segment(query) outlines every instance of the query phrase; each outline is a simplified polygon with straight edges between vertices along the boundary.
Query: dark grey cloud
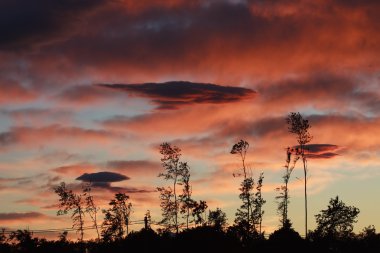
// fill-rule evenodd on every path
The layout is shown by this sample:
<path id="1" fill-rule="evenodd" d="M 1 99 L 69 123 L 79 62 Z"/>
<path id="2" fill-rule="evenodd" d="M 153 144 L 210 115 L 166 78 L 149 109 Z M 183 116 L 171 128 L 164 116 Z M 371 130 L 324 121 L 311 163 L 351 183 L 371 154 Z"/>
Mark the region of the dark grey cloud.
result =
<path id="1" fill-rule="evenodd" d="M 339 154 L 333 151 L 337 151 L 341 148 L 339 146 L 332 144 L 308 144 L 306 145 L 305 146 L 306 152 L 306 157 L 307 157 L 311 159 L 328 159 L 333 158 L 337 156 L 339 156 Z M 298 147 L 300 146 L 295 146 Z"/>
<path id="2" fill-rule="evenodd" d="M 0 41 L 0 49 L 19 49 L 27 47 L 34 43 L 45 43 L 55 38 L 60 32 L 75 28 L 74 24 L 78 24 L 82 22 L 81 17 L 84 11 L 90 10 L 95 6 L 104 1 L 98 0 L 54 0 L 56 1 L 42 0 L 27 1 L 19 0 L 2 0 L 0 3 L 0 14 L 1 18 L 0 27 L 1 34 Z"/>
<path id="3" fill-rule="evenodd" d="M 12 212 L 10 213 L 0 213 L 0 221 L 6 222 L 7 221 L 15 220 L 20 221 L 32 219 L 39 218 L 47 216 L 43 214 L 38 212 L 26 212 L 22 213 L 16 212 Z"/>
<path id="4" fill-rule="evenodd" d="M 379 48 L 377 31 L 380 23 L 377 15 L 366 17 L 368 4 L 358 4 L 355 17 L 363 16 L 363 21 L 350 20 L 350 12 L 340 11 L 344 1 L 334 1 L 330 4 L 305 1 L 173 1 L 165 5 L 165 1 L 92 1 L 88 0 L 78 1 L 69 0 L 64 6 L 61 1 L 36 0 L 31 3 L 19 0 L 6 0 L 7 5 L 15 6 L 0 9 L 4 13 L 3 17 L 15 13 L 6 23 L 15 23 L 8 30 L 9 35 L 1 38 L 10 38 L 5 44 L 17 45 L 21 43 L 25 47 L 36 41 L 52 41 L 36 53 L 22 55 L 28 68 L 21 68 L 22 64 L 15 64 L 5 74 L 14 77 L 21 72 L 23 77 L 33 79 L 32 86 L 58 87 L 58 83 L 71 78 L 80 83 L 88 79 L 106 83 L 110 77 L 115 82 L 126 80 L 133 82 L 144 82 L 143 77 L 150 76 L 150 80 L 162 80 L 162 78 L 175 75 L 185 79 L 192 75 L 197 80 L 215 81 L 252 80 L 257 74 L 261 80 L 270 75 L 284 76 L 289 72 L 297 74 L 301 71 L 334 69 L 346 67 L 364 68 L 377 63 Z M 278 7 L 273 10 L 284 9 L 285 15 L 265 15 L 272 11 L 270 6 Z M 54 31 L 75 30 L 73 33 L 63 34 L 61 39 L 57 39 Z M 269 6 L 261 12 L 253 11 L 252 6 Z M 373 2 L 370 9 L 374 14 L 380 5 Z M 162 106 L 171 108 L 175 102 L 166 101 Z M 353 64 L 354 59 L 363 59 L 368 56 L 368 60 Z M 18 9 L 24 10 L 29 15 L 21 15 Z M 299 6 L 293 13 L 287 14 L 295 6 Z M 80 28 L 71 29 L 73 23 Z M 80 74 L 92 76 L 84 79 Z M 31 20 L 26 26 L 24 19 Z M 43 25 L 32 25 L 38 23 L 43 21 Z M 19 24 L 11 20 L 21 20 Z"/>
<path id="5" fill-rule="evenodd" d="M 99 172 L 95 173 L 86 173 L 75 179 L 85 182 L 90 182 L 92 183 L 92 187 L 99 190 L 100 189 L 109 191 L 115 193 L 119 192 L 130 193 L 145 193 L 152 192 L 152 190 L 143 189 L 139 189 L 134 187 L 126 187 L 112 186 L 111 183 L 114 182 L 119 182 L 127 180 L 131 179 L 130 178 L 122 174 L 113 172 Z M 80 187 L 77 184 L 76 188 Z"/>
<path id="6" fill-rule="evenodd" d="M 99 172 L 95 173 L 86 173 L 75 179 L 85 182 L 93 182 L 94 184 L 99 183 L 100 183 L 100 185 L 104 183 L 118 182 L 130 179 L 130 178 L 124 175 L 118 173 L 110 172 Z"/>
<path id="7" fill-rule="evenodd" d="M 101 84 L 101 86 L 123 91 L 133 94 L 152 99 L 155 103 L 159 105 L 159 109 L 175 109 L 183 105 L 191 104 L 210 103 L 216 104 L 221 103 L 226 103 L 239 101 L 245 99 L 251 98 L 256 94 L 253 90 L 241 87 L 225 86 L 207 83 L 197 83 L 182 81 L 171 81 L 173 82 L 157 83 L 129 84 Z"/>
<path id="8" fill-rule="evenodd" d="M 308 154 L 305 156 L 311 159 L 328 159 L 333 158 L 337 156 L 339 156 L 339 154 L 331 152 L 323 152 L 325 153 L 315 154 Z"/>
<path id="9" fill-rule="evenodd" d="M 2 147 L 13 144 L 13 143 L 17 142 L 17 137 L 14 133 L 10 132 L 2 132 L 4 133 L 0 133 L 0 147 Z"/>
<path id="10" fill-rule="evenodd" d="M 339 149 L 339 146 L 332 144 L 309 144 L 305 145 L 305 149 L 306 148 L 308 152 L 313 153 L 317 153 L 329 151 L 335 150 Z"/>

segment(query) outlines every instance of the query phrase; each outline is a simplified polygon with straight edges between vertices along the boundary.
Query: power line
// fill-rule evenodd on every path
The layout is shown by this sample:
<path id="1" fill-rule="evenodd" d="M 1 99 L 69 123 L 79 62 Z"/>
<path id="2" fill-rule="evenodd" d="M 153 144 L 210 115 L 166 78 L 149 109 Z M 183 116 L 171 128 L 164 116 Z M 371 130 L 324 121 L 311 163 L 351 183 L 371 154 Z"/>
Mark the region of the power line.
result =
<path id="1" fill-rule="evenodd" d="M 69 227 L 71 228 L 58 228 L 38 229 L 11 229 L 13 230 L 6 229 L 0 230 L 0 234 L 9 234 L 14 233 L 20 230 L 22 230 L 20 231 L 26 230 L 32 233 L 52 233 L 68 231 L 68 232 L 81 230 L 77 228 Z M 133 220 L 135 221 L 130 221 L 128 222 L 128 226 L 131 225 L 139 225 L 144 224 L 144 220 Z M 82 227 L 82 230 L 92 230 L 97 228 L 93 225 L 92 226 L 88 226 Z M 102 225 L 101 227 L 106 227 L 106 225 Z"/>

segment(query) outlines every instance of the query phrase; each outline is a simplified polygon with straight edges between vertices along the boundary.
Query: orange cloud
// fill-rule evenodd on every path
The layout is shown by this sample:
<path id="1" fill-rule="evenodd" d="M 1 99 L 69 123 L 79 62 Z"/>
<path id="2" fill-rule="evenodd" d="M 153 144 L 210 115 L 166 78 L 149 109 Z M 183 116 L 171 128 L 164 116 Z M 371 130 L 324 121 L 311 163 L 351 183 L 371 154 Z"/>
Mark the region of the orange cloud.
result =
<path id="1" fill-rule="evenodd" d="M 62 166 L 55 168 L 54 168 L 51 170 L 60 174 L 66 175 L 70 175 L 77 176 L 84 173 L 91 173 L 96 171 L 97 169 L 96 165 L 90 164 L 76 164 L 72 165 Z"/>

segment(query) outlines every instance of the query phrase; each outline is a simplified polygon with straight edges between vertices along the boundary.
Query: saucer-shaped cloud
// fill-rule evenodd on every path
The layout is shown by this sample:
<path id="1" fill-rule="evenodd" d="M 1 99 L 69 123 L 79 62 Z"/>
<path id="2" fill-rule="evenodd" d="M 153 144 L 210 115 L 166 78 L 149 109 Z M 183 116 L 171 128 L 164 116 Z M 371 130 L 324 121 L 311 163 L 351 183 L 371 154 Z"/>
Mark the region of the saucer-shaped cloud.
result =
<path id="1" fill-rule="evenodd" d="M 170 81 L 172 82 L 156 83 L 128 84 L 101 84 L 101 86 L 124 91 L 131 94 L 152 99 L 154 103 L 158 104 L 159 109 L 177 109 L 180 105 L 193 104 L 209 103 L 214 104 L 235 102 L 246 99 L 252 98 L 256 92 L 250 89 L 241 87 L 225 86 L 207 83 L 197 83 L 182 81 Z"/>
<path id="2" fill-rule="evenodd" d="M 307 157 L 313 159 L 328 159 L 340 155 L 335 152 L 340 149 L 340 147 L 336 145 L 332 144 L 307 144 L 309 145 L 305 145 L 306 152 L 305 152 Z"/>
<path id="3" fill-rule="evenodd" d="M 76 180 L 80 180 L 84 182 L 104 183 L 117 182 L 118 182 L 130 179 L 126 176 L 118 173 L 110 172 L 98 172 L 96 173 L 86 173 L 77 178 L 76 179 Z"/>

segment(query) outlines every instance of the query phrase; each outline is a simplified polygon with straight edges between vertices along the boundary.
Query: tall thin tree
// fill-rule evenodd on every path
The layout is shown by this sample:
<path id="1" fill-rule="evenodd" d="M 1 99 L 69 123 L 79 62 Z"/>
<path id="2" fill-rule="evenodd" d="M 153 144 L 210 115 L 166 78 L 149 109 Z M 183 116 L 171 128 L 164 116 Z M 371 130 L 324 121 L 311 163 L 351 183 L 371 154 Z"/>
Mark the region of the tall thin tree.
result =
<path id="1" fill-rule="evenodd" d="M 180 162 L 180 166 L 182 171 L 182 176 L 181 183 L 183 187 L 182 190 L 182 194 L 178 196 L 180 201 L 181 206 L 180 209 L 180 213 L 184 215 L 183 218 L 185 218 L 186 222 L 186 226 L 187 230 L 189 228 L 190 218 L 191 213 L 195 203 L 191 196 L 192 194 L 192 189 L 190 183 L 190 168 L 186 162 Z"/>
<path id="2" fill-rule="evenodd" d="M 100 208 L 97 206 L 96 205 L 94 201 L 94 198 L 91 192 L 92 191 L 92 187 L 91 183 L 88 183 L 83 186 L 83 195 L 85 198 L 85 211 L 90 217 L 93 222 L 95 228 L 97 233 L 98 239 L 99 240 L 100 240 L 100 236 L 99 229 L 97 221 L 97 215 Z"/>
<path id="3" fill-rule="evenodd" d="M 252 196 L 251 191 L 253 188 L 254 183 L 252 178 L 251 177 L 247 175 L 247 169 L 245 163 L 246 154 L 249 147 L 249 143 L 248 142 L 244 140 L 240 140 L 238 143 L 234 144 L 232 148 L 230 153 L 232 154 L 236 154 L 241 157 L 240 158 L 242 162 L 243 180 L 240 190 L 241 190 L 240 198 L 242 199 L 244 203 L 244 207 L 242 206 L 243 209 L 246 209 L 246 218 L 247 224 L 251 224 L 250 223 L 252 208 Z"/>
<path id="4" fill-rule="evenodd" d="M 308 210 L 307 205 L 308 207 L 307 200 L 307 183 L 308 177 L 307 158 L 305 153 L 306 149 L 306 145 L 311 141 L 312 135 L 308 132 L 311 127 L 308 120 L 304 119 L 300 113 L 291 112 L 287 117 L 286 120 L 288 127 L 289 132 L 295 134 L 297 139 L 298 145 L 298 154 L 301 158 L 303 163 L 304 175 L 304 188 L 305 210 L 305 237 L 308 238 Z"/>
<path id="5" fill-rule="evenodd" d="M 262 194 L 262 187 L 264 176 L 263 172 L 261 172 L 258 180 L 257 181 L 256 191 L 254 200 L 254 204 L 253 215 L 254 223 L 256 226 L 256 231 L 257 229 L 260 235 L 262 232 L 262 222 L 264 213 L 263 206 L 266 202 L 267 201 L 263 199 Z"/>
<path id="6" fill-rule="evenodd" d="M 71 220 L 72 218 L 73 223 L 72 227 L 76 229 L 80 236 L 79 240 L 83 242 L 84 230 L 84 221 L 85 209 L 83 200 L 82 195 L 74 193 L 73 191 L 67 188 L 65 183 L 61 182 L 59 186 L 54 187 L 54 191 L 60 197 L 59 202 L 59 209 L 56 215 L 64 215 L 71 211 L 72 211 Z"/>
<path id="7" fill-rule="evenodd" d="M 288 147 L 286 150 L 286 161 L 284 166 L 285 170 L 285 172 L 283 176 L 283 181 L 284 185 L 282 185 L 275 190 L 280 192 L 278 196 L 276 196 L 276 201 L 277 199 L 278 203 L 277 211 L 281 218 L 280 219 L 283 228 L 285 228 L 289 223 L 290 225 L 290 221 L 288 217 L 288 213 L 289 197 L 290 199 L 288 185 L 290 178 L 291 174 L 293 171 L 298 160 L 299 160 L 300 156 L 298 155 L 299 151 L 296 149 Z"/>
<path id="8" fill-rule="evenodd" d="M 161 159 L 161 163 L 166 172 L 164 172 L 159 174 L 159 177 L 163 177 L 165 180 L 172 180 L 173 188 L 168 188 L 166 189 L 162 187 L 156 188 L 160 192 L 161 206 L 162 211 L 163 209 L 163 214 L 164 218 L 163 222 L 169 222 L 173 219 L 175 232 L 178 234 L 179 230 L 179 223 L 178 219 L 179 207 L 179 202 L 177 190 L 177 185 L 181 182 L 184 172 L 185 166 L 179 161 L 181 154 L 181 149 L 175 146 L 172 147 L 169 143 L 165 142 L 160 145 L 160 153 L 163 157 Z M 165 208 L 170 208 L 166 211 Z M 171 199 L 173 196 L 174 200 Z"/>
<path id="9" fill-rule="evenodd" d="M 249 147 L 249 143 L 244 140 L 240 140 L 238 143 L 234 144 L 230 153 L 232 154 L 236 154 L 240 157 L 242 164 L 243 180 L 241 183 L 239 198 L 242 200 L 242 204 L 236 213 L 235 224 L 239 227 L 242 232 L 242 240 L 246 240 L 251 237 L 256 230 L 254 212 L 253 213 L 255 203 L 254 184 L 254 180 L 251 175 L 253 173 L 246 171 L 248 170 L 246 166 L 245 162 L 247 151 Z M 238 173 L 237 175 L 239 176 L 242 174 Z M 236 176 L 236 174 L 233 175 Z"/>

